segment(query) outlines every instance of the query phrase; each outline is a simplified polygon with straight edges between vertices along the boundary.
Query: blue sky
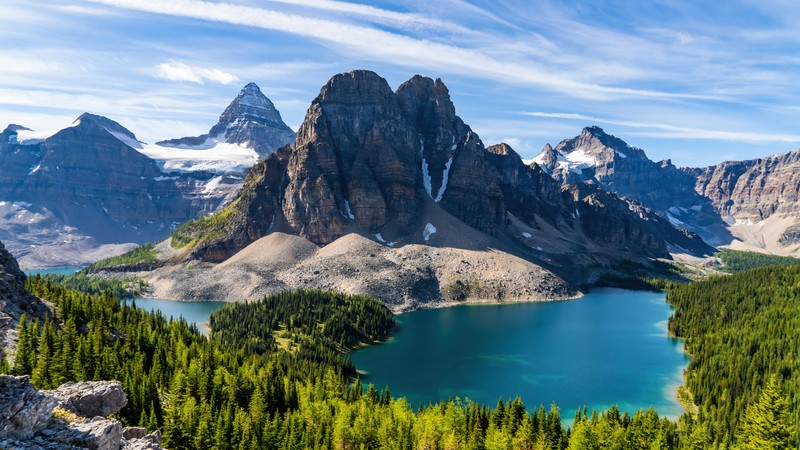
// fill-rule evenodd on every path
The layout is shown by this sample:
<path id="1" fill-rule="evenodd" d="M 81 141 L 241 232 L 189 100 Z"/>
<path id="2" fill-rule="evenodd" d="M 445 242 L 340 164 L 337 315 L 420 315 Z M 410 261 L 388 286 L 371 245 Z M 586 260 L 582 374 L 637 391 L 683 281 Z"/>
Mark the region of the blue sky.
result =
<path id="1" fill-rule="evenodd" d="M 544 145 L 577 135 L 583 126 L 596 125 L 646 151 L 654 161 L 670 157 L 677 166 L 703 166 L 730 159 L 748 159 L 800 148 L 800 23 L 800 3 L 795 0 L 651 1 L 391 0 L 359 3 L 329 0 L 230 0 L 226 2 L 191 0 L 3 0 L 0 4 L 0 127 L 13 122 L 39 130 L 65 127 L 84 110 L 113 118 L 148 142 L 206 132 L 243 85 L 254 80 L 274 102 L 289 125 L 296 130 L 321 86 L 335 73 L 368 68 L 384 76 L 394 88 L 415 74 L 442 78 L 449 88 L 459 114 L 488 144 L 506 141 L 525 157 L 535 156 Z"/>

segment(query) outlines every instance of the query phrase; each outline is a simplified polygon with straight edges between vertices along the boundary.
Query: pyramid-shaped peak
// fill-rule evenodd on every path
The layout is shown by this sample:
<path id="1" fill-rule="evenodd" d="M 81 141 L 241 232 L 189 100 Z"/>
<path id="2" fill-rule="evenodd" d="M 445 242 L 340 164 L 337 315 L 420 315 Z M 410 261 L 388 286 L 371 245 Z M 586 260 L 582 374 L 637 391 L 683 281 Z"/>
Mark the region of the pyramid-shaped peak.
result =
<path id="1" fill-rule="evenodd" d="M 134 140 L 136 139 L 134 134 L 119 123 L 106 117 L 86 112 L 83 112 L 73 123 L 70 127 L 99 127 L 104 129 L 109 132 L 123 135 Z"/>
<path id="2" fill-rule="evenodd" d="M 275 108 L 273 104 L 261 90 L 257 84 L 250 82 L 243 88 L 228 108 L 237 108 L 248 107 L 256 110 L 275 111 Z"/>

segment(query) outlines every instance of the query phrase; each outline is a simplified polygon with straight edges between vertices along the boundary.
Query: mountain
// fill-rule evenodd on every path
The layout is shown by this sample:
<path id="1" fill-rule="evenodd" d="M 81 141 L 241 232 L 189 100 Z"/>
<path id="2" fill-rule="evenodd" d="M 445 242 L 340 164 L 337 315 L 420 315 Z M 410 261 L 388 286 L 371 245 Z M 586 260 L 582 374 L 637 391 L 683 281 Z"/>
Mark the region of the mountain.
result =
<path id="1" fill-rule="evenodd" d="M 674 226 L 695 232 L 713 245 L 730 245 L 738 248 L 782 254 L 797 254 L 800 249 L 800 204 L 797 199 L 800 187 L 800 151 L 791 152 L 748 161 L 731 161 L 704 168 L 676 168 L 669 160 L 658 162 L 650 161 L 642 150 L 634 147 L 596 127 L 587 127 L 575 138 L 564 140 L 554 148 L 547 145 L 537 157 L 528 162 L 539 166 L 564 184 L 585 181 L 593 182 L 605 190 L 639 202 L 670 221 Z"/>
<path id="2" fill-rule="evenodd" d="M 184 148 L 167 147 L 140 142 L 133 133 L 111 119 L 86 113 L 64 129 L 46 132 L 35 132 L 19 125 L 10 125 L 0 135 L 0 237 L 24 265 L 31 267 L 66 266 L 82 265 L 130 249 L 132 244 L 162 239 L 183 222 L 217 210 L 229 201 L 241 186 L 243 174 L 259 160 L 259 154 L 274 150 L 273 144 L 284 145 L 294 136 L 270 102 L 253 83 L 247 85 L 227 109 L 213 131 L 223 129 L 208 144 Z"/>
<path id="3" fill-rule="evenodd" d="M 563 187 L 538 167 L 528 167 L 507 144 L 486 149 L 477 134 L 457 116 L 444 82 L 416 75 L 393 92 L 385 80 L 369 70 L 335 75 L 313 101 L 298 132 L 294 147 L 284 146 L 251 169 L 238 196 L 221 213 L 185 225 L 158 247 L 165 266 L 145 276 L 152 287 L 170 298 L 235 299 L 290 287 L 332 288 L 378 296 L 398 310 L 450 301 L 453 297 L 511 299 L 563 298 L 576 292 L 566 278 L 586 276 L 574 273 L 581 264 L 608 264 L 629 258 L 668 257 L 670 248 L 702 253 L 712 250 L 697 236 L 678 230 L 646 208 L 590 186 Z M 199 265 L 209 270 L 192 270 Z"/>
<path id="4" fill-rule="evenodd" d="M 274 151 L 274 150 L 294 141 L 295 133 L 283 122 L 280 113 L 255 83 L 248 83 L 221 115 L 217 124 L 213 126 L 207 134 L 195 137 L 187 137 L 157 142 L 157 145 L 185 149 L 208 149 L 226 143 L 252 148 L 261 159 Z"/>
<path id="5" fill-rule="evenodd" d="M 651 161 L 643 150 L 629 145 L 617 137 L 606 134 L 600 127 L 587 127 L 576 137 L 563 140 L 554 148 L 547 145 L 537 157 L 527 162 L 537 164 L 564 184 L 579 182 L 593 182 L 605 190 L 641 203 L 672 223 L 675 227 L 684 228 L 698 234 L 709 243 L 716 245 L 729 243 L 731 237 L 724 222 L 710 199 L 695 191 L 695 176 L 674 166 L 669 160 L 657 162 Z"/>

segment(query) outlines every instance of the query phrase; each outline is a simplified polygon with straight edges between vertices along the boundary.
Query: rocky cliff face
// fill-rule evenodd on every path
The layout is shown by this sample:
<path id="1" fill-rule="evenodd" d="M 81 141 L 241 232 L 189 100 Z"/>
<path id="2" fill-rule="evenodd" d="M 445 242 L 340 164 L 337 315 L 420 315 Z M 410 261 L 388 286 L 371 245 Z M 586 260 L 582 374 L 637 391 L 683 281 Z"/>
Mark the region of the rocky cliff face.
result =
<path id="1" fill-rule="evenodd" d="M 237 144 L 254 149 L 262 158 L 283 146 L 294 142 L 295 134 L 283 121 L 279 112 L 269 98 L 266 97 L 255 83 L 248 83 L 221 115 L 217 124 L 210 129 L 209 133 L 195 137 L 189 137 L 160 141 L 158 145 L 181 148 L 190 148 L 209 147 L 220 142 L 231 144 Z"/>
<path id="2" fill-rule="evenodd" d="M 73 449 L 108 450 L 161 449 L 161 436 L 159 431 L 149 434 L 142 428 L 134 427 L 124 428 L 119 421 L 103 417 L 121 410 L 128 403 L 119 381 L 102 381 L 67 383 L 52 391 L 37 391 L 27 378 L 0 375 L 0 449 L 28 450 Z"/>
<path id="3" fill-rule="evenodd" d="M 723 217 L 731 217 L 735 220 L 751 220 L 755 222 L 766 219 L 775 214 L 797 214 L 800 210 L 800 151 L 796 151 L 753 160 L 724 162 L 717 165 L 699 169 L 687 169 L 686 172 L 696 177 L 696 191 L 709 199 Z"/>
<path id="4" fill-rule="evenodd" d="M 28 292 L 25 288 L 26 275 L 20 270 L 15 259 L 5 249 L 0 241 L 0 359 L 5 357 L 13 361 L 17 339 L 17 326 L 23 313 L 32 318 L 44 319 L 51 314 L 49 307 L 39 299 Z"/>

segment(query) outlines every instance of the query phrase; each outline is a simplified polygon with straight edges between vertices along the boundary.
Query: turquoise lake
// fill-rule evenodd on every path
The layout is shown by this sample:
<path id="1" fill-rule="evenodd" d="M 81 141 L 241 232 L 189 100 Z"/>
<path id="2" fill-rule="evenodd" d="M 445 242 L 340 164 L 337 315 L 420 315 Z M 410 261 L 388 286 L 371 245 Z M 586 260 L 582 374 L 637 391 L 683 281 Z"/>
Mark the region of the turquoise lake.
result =
<path id="1" fill-rule="evenodd" d="M 137 308 L 145 309 L 151 311 L 161 311 L 165 317 L 176 319 L 183 317 L 187 322 L 196 324 L 200 331 L 208 332 L 207 323 L 212 312 L 226 303 L 224 302 L 184 302 L 143 298 L 138 298 L 134 300 Z"/>
<path id="2" fill-rule="evenodd" d="M 350 354 L 355 366 L 364 373 L 361 382 L 374 384 L 380 389 L 388 385 L 393 395 L 406 397 L 413 407 L 454 397 L 466 398 L 493 406 L 501 395 L 505 400 L 520 396 L 529 409 L 543 404 L 547 409 L 553 401 L 560 407 L 566 424 L 570 424 L 576 408 L 603 409 L 616 404 L 625 412 L 653 406 L 661 416 L 678 417 L 683 411 L 676 398 L 675 390 L 682 382 L 682 372 L 689 360 L 683 351 L 683 343 L 667 336 L 667 321 L 672 309 L 665 301 L 665 294 L 617 289 L 597 289 L 578 300 L 548 303 L 526 303 L 494 305 L 467 305 L 448 308 L 418 311 L 397 316 L 398 327 L 389 342 L 364 348 Z"/>
<path id="3" fill-rule="evenodd" d="M 45 275 L 45 274 L 66 275 L 72 275 L 83 267 L 62 267 L 60 268 L 38 269 L 33 269 L 25 270 L 26 275 L 30 276 L 38 274 Z"/>

